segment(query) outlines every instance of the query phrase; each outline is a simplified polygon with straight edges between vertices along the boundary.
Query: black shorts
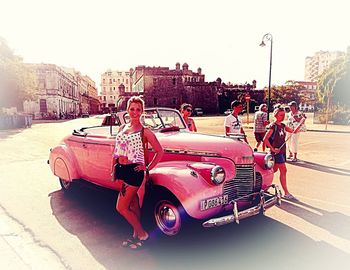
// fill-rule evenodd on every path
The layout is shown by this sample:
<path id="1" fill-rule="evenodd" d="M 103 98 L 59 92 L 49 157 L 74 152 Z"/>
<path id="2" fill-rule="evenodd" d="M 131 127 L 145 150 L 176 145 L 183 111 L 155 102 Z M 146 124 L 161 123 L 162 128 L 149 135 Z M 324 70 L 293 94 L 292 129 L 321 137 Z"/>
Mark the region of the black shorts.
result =
<path id="1" fill-rule="evenodd" d="M 122 180 L 129 185 L 140 187 L 143 181 L 144 177 L 145 170 L 135 171 L 135 167 L 141 164 L 134 163 L 125 165 L 117 163 L 114 168 L 115 168 L 115 180 Z"/>
<path id="2" fill-rule="evenodd" d="M 254 133 L 256 141 L 258 142 L 262 142 L 266 133 L 267 132 L 260 133 L 262 132 L 256 132 Z"/>
<path id="3" fill-rule="evenodd" d="M 286 162 L 286 152 L 281 152 L 277 154 L 274 154 L 275 163 L 277 164 L 281 164 Z"/>

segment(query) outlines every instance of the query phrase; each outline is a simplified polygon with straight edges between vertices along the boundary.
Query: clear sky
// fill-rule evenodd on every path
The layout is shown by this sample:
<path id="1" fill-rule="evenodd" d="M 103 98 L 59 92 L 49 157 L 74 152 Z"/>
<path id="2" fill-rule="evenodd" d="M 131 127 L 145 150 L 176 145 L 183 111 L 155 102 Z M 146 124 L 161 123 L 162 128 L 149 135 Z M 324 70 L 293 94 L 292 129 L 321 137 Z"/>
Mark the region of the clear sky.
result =
<path id="1" fill-rule="evenodd" d="M 273 36 L 272 84 L 280 84 L 288 80 L 304 80 L 304 59 L 320 50 L 336 50 L 345 51 L 350 44 L 350 18 L 346 0 L 295 0 L 291 1 L 275 0 L 215 0 L 169 0 L 98 0 L 94 1 L 66 0 L 51 1 L 47 0 L 0 0 L 0 36 L 4 37 L 16 54 L 22 56 L 25 62 L 50 63 L 74 68 L 91 77 L 100 89 L 100 75 L 108 69 L 117 70 L 128 70 L 138 65 L 174 67 L 176 62 L 187 62 L 193 71 L 201 67 L 207 81 L 212 81 L 220 76 L 224 82 L 243 83 L 256 79 L 259 88 L 268 85 L 270 43 L 265 47 L 259 47 L 263 34 L 270 32 Z"/>

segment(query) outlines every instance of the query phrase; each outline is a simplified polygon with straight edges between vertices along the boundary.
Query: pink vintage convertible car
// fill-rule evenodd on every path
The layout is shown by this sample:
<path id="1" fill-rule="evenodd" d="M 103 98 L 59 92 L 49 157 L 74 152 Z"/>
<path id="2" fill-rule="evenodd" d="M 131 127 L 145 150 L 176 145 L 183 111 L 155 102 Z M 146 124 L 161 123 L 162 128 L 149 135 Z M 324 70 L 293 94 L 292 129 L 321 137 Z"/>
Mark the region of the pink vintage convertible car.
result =
<path id="1" fill-rule="evenodd" d="M 281 203 L 281 194 L 279 188 L 272 184 L 274 159 L 271 155 L 262 153 L 253 153 L 251 148 L 243 140 L 242 134 L 233 134 L 229 137 L 195 133 L 187 131 L 184 121 L 177 110 L 166 108 L 147 109 L 143 117 L 143 123 L 154 131 L 165 152 L 162 160 L 150 173 L 152 187 L 145 197 L 145 203 L 151 197 L 153 222 L 165 235 L 174 235 L 179 232 L 185 220 L 190 218 L 201 221 L 204 227 L 218 226 L 233 222 L 239 223 L 242 219 L 258 214 L 275 205 Z M 115 136 L 118 126 L 128 121 L 128 116 L 126 112 L 120 112 L 105 117 L 101 126 L 88 127 L 75 130 L 50 152 L 49 162 L 52 172 L 58 177 L 63 190 L 68 191 L 74 181 L 83 180 L 111 189 L 120 190 L 120 181 L 112 182 L 110 174 L 111 169 L 112 155 L 115 145 Z"/>

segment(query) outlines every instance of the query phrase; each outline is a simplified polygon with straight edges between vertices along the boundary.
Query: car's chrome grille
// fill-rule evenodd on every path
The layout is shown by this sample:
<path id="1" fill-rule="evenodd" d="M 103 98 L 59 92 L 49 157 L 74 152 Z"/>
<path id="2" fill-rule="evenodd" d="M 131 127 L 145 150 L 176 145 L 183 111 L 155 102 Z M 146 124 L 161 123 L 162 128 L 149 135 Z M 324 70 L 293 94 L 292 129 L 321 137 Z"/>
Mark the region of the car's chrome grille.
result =
<path id="1" fill-rule="evenodd" d="M 224 195 L 228 195 L 230 201 L 239 197 L 247 195 L 251 193 L 255 190 L 254 185 L 255 187 L 255 168 L 253 164 L 251 165 L 237 165 L 236 168 L 236 177 L 233 179 L 225 182 L 223 188 L 223 193 Z M 247 197 L 246 200 L 249 200 L 249 197 Z"/>
<path id="2" fill-rule="evenodd" d="M 262 186 L 262 175 L 258 172 L 256 172 L 255 175 L 255 180 L 254 191 L 258 192 L 259 191 L 261 190 Z"/>

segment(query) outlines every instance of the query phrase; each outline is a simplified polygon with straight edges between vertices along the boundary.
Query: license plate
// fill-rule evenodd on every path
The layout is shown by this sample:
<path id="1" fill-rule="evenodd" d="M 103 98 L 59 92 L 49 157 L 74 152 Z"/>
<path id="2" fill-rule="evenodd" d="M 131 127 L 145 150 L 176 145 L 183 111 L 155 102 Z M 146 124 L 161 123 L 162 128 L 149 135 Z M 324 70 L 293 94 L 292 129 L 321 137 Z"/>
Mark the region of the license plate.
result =
<path id="1" fill-rule="evenodd" d="M 224 196 L 220 196 L 207 199 L 200 202 L 200 207 L 201 211 L 216 207 L 226 204 L 228 204 L 228 195 L 222 195 Z"/>

